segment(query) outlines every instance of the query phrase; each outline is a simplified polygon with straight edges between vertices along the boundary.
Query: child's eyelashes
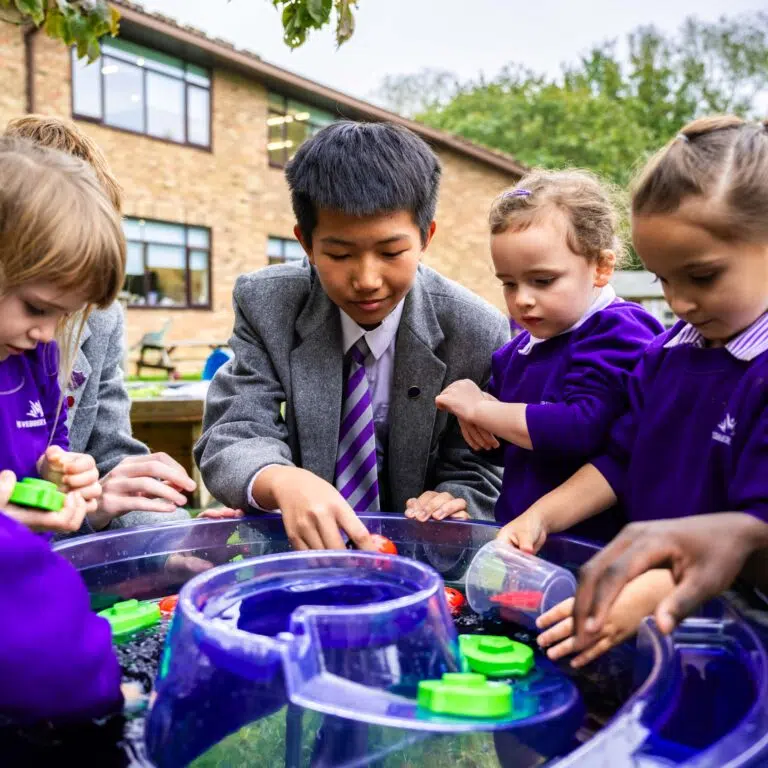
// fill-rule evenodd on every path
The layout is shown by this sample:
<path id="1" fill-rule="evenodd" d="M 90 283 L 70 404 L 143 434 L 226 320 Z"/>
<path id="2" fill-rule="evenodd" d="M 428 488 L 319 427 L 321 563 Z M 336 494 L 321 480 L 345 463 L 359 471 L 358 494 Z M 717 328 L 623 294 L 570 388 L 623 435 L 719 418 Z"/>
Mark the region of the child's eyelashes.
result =
<path id="1" fill-rule="evenodd" d="M 350 254 L 340 254 L 324 252 L 324 255 L 331 259 L 335 261 L 341 261 L 349 257 Z"/>
<path id="2" fill-rule="evenodd" d="M 384 257 L 389 258 L 393 258 L 397 257 L 401 255 L 407 251 L 407 249 L 403 249 L 395 252 L 383 252 L 380 254 Z"/>
<path id="3" fill-rule="evenodd" d="M 31 304 L 25 301 L 24 304 L 26 313 L 31 316 L 38 317 L 46 315 L 46 310 L 42 309 Z"/>
<path id="4" fill-rule="evenodd" d="M 534 285 L 541 287 L 546 287 L 553 284 L 557 278 L 553 277 L 540 277 L 533 280 Z"/>
<path id="5" fill-rule="evenodd" d="M 693 283 L 700 285 L 705 285 L 713 282 L 718 277 L 720 273 L 714 271 L 712 272 L 703 273 L 697 274 L 691 274 L 690 278 Z"/>

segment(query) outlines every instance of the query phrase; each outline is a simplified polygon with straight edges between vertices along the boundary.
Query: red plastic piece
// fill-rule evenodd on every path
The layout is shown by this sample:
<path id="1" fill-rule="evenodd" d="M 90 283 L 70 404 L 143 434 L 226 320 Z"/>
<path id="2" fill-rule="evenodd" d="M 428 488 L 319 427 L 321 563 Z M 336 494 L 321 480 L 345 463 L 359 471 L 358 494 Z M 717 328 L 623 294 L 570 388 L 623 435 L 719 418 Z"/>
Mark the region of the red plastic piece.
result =
<path id="1" fill-rule="evenodd" d="M 396 546 L 391 540 L 379 534 L 372 534 L 371 538 L 377 551 L 383 554 L 388 554 L 397 555 L 398 553 Z"/>
<path id="2" fill-rule="evenodd" d="M 466 603 L 466 599 L 462 593 L 453 588 L 445 587 L 444 589 L 449 608 L 452 614 L 457 614 Z"/>
<path id="3" fill-rule="evenodd" d="M 534 611 L 539 609 L 542 598 L 542 593 L 537 591 L 530 590 L 528 591 L 519 591 L 506 593 L 491 597 L 491 601 L 499 604 L 501 608 L 509 608 L 513 609 Z"/>
<path id="4" fill-rule="evenodd" d="M 171 595 L 162 599 L 159 603 L 159 608 L 162 614 L 167 615 L 171 615 L 175 611 L 179 597 L 178 595 Z"/>

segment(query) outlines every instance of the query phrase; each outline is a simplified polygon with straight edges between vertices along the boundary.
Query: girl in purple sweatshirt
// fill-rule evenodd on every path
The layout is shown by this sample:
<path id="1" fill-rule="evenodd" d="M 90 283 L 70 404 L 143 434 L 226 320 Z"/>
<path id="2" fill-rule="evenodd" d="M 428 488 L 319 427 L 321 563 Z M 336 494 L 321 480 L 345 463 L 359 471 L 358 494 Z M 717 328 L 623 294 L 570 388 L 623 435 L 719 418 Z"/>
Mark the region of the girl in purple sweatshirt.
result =
<path id="1" fill-rule="evenodd" d="M 688 125 L 650 162 L 637 181 L 632 200 L 633 243 L 645 266 L 660 279 L 667 300 L 680 321 L 648 347 L 629 382 L 629 412 L 615 423 L 606 451 L 504 528 L 499 536 L 522 548 L 537 550 L 548 535 L 597 513 L 621 499 L 631 522 L 728 512 L 768 522 L 768 126 L 726 116 L 698 120 Z M 635 630 L 641 618 L 652 611 L 674 586 L 670 570 L 649 571 L 625 587 L 602 629 L 575 643 L 569 605 L 543 619 L 543 624 L 561 621 L 539 639 L 543 645 L 559 644 L 550 651 L 553 658 L 578 650 L 577 665 L 590 660 Z M 733 546 L 726 537 L 721 546 Z"/>
<path id="2" fill-rule="evenodd" d="M 457 415 L 466 440 L 474 450 L 496 448 L 504 466 L 502 489 L 494 512 L 497 522 L 510 522 L 603 449 L 613 422 L 627 409 L 627 379 L 649 342 L 664 329 L 643 307 L 618 299 L 609 282 L 622 247 L 616 233 L 617 215 L 609 197 L 596 178 L 585 171 L 535 171 L 495 199 L 490 214 L 492 259 L 511 318 L 523 331 L 493 355 L 491 380 L 485 393 L 469 380 L 456 381 L 438 396 L 436 405 Z M 584 534 L 607 541 L 617 530 L 606 517 Z"/>
<path id="3" fill-rule="evenodd" d="M 122 285 L 125 261 L 125 244 L 119 219 L 88 166 L 81 160 L 19 140 L 0 139 L 0 466 L 6 485 L 15 477 L 41 477 L 56 483 L 67 499 L 61 512 L 41 512 L 9 504 L 7 491 L 0 500 L 0 609 L 4 628 L 0 636 L 0 714 L 21 721 L 92 717 L 120 706 L 119 669 L 111 647 L 109 626 L 90 611 L 87 592 L 75 569 L 50 551 L 47 539 L 31 531 L 76 530 L 101 493 L 93 458 L 68 452 L 64 405 L 58 383 L 59 365 L 69 372 L 70 361 L 61 360 L 54 339 L 67 315 L 94 306 L 108 306 Z"/>

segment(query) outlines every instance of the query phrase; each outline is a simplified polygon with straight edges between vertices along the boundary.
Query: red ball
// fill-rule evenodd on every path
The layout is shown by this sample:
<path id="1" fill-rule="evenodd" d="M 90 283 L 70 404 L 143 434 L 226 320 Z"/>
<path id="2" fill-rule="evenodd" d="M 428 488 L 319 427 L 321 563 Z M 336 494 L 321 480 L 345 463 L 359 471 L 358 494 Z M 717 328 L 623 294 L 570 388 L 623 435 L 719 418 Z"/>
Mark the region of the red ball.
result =
<path id="1" fill-rule="evenodd" d="M 445 594 L 449 608 L 452 614 L 458 613 L 466 602 L 464 595 L 456 589 L 448 587 L 445 587 Z"/>
<path id="2" fill-rule="evenodd" d="M 171 595 L 162 599 L 159 603 L 159 608 L 162 614 L 169 615 L 175 611 L 177 604 L 179 598 L 178 595 Z"/>
<path id="3" fill-rule="evenodd" d="M 379 534 L 372 534 L 371 538 L 375 548 L 379 553 L 396 555 L 398 552 L 394 542 L 387 538 Z"/>

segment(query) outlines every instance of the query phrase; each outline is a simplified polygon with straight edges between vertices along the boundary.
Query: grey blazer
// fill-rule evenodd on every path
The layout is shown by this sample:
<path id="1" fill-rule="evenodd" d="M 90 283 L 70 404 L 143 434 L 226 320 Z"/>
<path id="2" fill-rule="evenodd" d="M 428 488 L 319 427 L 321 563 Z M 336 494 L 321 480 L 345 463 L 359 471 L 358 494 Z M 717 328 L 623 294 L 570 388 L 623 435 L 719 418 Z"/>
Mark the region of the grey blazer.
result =
<path id="1" fill-rule="evenodd" d="M 68 403 L 67 422 L 69 430 L 70 449 L 74 452 L 90 454 L 95 460 L 101 477 L 128 456 L 149 454 L 148 447 L 132 437 L 130 419 L 130 399 L 124 385 L 122 366 L 124 351 L 124 320 L 123 311 L 119 304 L 115 303 L 107 309 L 95 311 L 89 316 L 80 341 L 80 347 L 74 364 L 70 387 L 66 394 Z M 183 509 L 174 513 L 130 512 L 112 521 L 109 528 L 117 528 L 187 519 L 189 515 Z M 90 527 L 85 523 L 80 533 L 90 532 Z"/>
<path id="2" fill-rule="evenodd" d="M 234 508 L 247 508 L 247 485 L 257 471 L 269 464 L 298 465 L 333 483 L 343 387 L 340 313 L 323 290 L 315 272 L 305 259 L 301 265 L 278 265 L 239 277 L 234 291 L 235 325 L 231 345 L 235 357 L 218 371 L 208 391 L 203 433 L 195 448 L 195 457 L 208 490 L 219 500 Z M 500 470 L 470 450 L 461 436 L 456 419 L 436 409 L 434 398 L 447 384 L 468 377 L 483 387 L 489 378 L 492 352 L 509 340 L 509 324 L 500 312 L 470 292 L 422 264 L 406 300 L 397 336 L 389 416 L 388 476 L 393 511 L 403 511 L 407 499 L 432 488 L 466 498 L 472 517 L 491 519 L 500 487 Z M 279 409 L 286 403 L 284 419 Z"/>

